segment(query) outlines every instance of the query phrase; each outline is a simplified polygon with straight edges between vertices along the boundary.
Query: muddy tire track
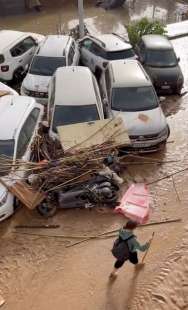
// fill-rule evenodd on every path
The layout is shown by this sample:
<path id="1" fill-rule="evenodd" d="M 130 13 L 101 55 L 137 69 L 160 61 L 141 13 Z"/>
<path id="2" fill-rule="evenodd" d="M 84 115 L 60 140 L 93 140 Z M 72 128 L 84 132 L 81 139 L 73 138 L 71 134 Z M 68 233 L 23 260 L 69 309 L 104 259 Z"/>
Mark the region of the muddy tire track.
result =
<path id="1" fill-rule="evenodd" d="M 131 303 L 129 304 L 128 309 L 135 310 L 149 310 L 153 309 L 158 310 L 184 310 L 188 309 L 188 225 L 185 229 L 185 233 L 183 238 L 180 242 L 181 244 L 177 246 L 175 250 L 167 257 L 166 262 L 161 265 L 159 273 L 152 282 L 147 285 L 142 283 L 139 284 L 136 290 L 136 292 Z"/>

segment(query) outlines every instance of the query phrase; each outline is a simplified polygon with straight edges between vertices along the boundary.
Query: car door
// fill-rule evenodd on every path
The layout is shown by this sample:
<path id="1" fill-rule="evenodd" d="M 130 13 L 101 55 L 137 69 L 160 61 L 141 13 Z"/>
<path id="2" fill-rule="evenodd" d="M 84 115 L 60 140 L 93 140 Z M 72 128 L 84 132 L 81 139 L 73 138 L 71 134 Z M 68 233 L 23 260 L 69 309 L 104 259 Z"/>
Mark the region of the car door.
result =
<path id="1" fill-rule="evenodd" d="M 89 67 L 91 70 L 91 71 L 95 72 L 95 70 L 97 62 L 97 56 L 95 52 L 96 48 L 97 48 L 97 44 L 90 39 L 91 38 L 86 38 L 80 43 L 81 45 L 81 60 L 84 65 Z"/>
<path id="2" fill-rule="evenodd" d="M 20 42 L 15 45 L 15 46 L 10 49 L 10 53 L 13 59 L 13 72 L 15 72 L 17 68 L 21 68 L 20 67 L 24 69 L 24 72 L 27 68 L 27 67 L 30 63 L 36 49 L 36 44 L 35 40 L 31 37 L 30 36 L 25 38 Z"/>
<path id="3" fill-rule="evenodd" d="M 31 112 L 27 118 L 20 131 L 19 134 L 17 142 L 16 151 L 16 159 L 20 159 L 25 161 L 29 161 L 30 160 L 31 150 L 31 145 L 33 141 L 36 131 L 37 131 L 40 118 L 40 109 L 38 108 L 34 108 Z M 24 164 L 21 168 L 22 169 L 17 169 L 15 173 L 17 177 L 22 178 L 27 174 L 24 170 Z"/>

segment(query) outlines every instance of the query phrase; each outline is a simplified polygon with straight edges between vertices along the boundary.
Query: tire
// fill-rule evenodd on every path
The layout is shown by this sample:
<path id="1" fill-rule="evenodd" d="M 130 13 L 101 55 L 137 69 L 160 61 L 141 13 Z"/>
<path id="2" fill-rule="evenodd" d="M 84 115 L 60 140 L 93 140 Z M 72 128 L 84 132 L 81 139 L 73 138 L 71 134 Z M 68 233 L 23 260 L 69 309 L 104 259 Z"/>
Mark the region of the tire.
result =
<path id="1" fill-rule="evenodd" d="M 13 204 L 14 210 L 17 210 L 21 205 L 19 200 L 15 197 L 14 198 Z"/>
<path id="2" fill-rule="evenodd" d="M 57 205 L 53 202 L 49 202 L 51 201 L 44 200 L 37 208 L 38 213 L 44 217 L 47 218 L 52 217 L 56 214 L 57 210 Z"/>

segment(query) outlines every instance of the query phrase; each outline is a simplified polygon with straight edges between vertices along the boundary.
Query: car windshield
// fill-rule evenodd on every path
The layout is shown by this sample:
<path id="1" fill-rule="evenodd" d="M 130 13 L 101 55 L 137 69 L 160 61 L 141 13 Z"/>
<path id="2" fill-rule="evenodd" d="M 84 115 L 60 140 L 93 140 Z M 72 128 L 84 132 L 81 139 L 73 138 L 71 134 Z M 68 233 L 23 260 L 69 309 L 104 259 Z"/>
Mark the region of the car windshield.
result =
<path id="1" fill-rule="evenodd" d="M 145 86 L 147 87 L 131 87 L 113 88 L 112 93 L 112 108 L 113 110 L 129 112 L 141 111 L 153 109 L 158 107 L 158 103 L 157 98 L 154 92 L 153 87 L 149 86 Z"/>
<path id="2" fill-rule="evenodd" d="M 5 166 L 5 158 L 11 160 L 13 158 L 14 152 L 14 140 L 0 140 L 0 176 L 7 175 L 9 172 L 11 167 L 9 166 Z"/>
<path id="3" fill-rule="evenodd" d="M 120 51 L 106 52 L 106 57 L 104 57 L 108 60 L 116 60 L 130 58 L 135 56 L 135 54 L 132 48 L 123 50 Z"/>
<path id="4" fill-rule="evenodd" d="M 175 54 L 173 50 L 149 50 L 147 51 L 146 60 L 146 64 L 147 64 L 154 67 L 169 67 L 176 66 L 177 64 L 177 59 Z"/>
<path id="5" fill-rule="evenodd" d="M 49 57 L 39 56 L 35 56 L 31 65 L 30 72 L 32 74 L 37 75 L 48 76 L 52 76 L 56 70 L 57 68 L 61 67 L 66 66 L 66 61 L 65 57 Z"/>
<path id="6" fill-rule="evenodd" d="M 72 124 L 92 121 L 99 120 L 99 114 L 96 105 L 92 105 L 74 106 L 67 106 L 63 105 L 65 106 L 56 106 L 55 109 L 53 121 L 53 131 L 57 133 L 57 127 L 59 126 Z"/>

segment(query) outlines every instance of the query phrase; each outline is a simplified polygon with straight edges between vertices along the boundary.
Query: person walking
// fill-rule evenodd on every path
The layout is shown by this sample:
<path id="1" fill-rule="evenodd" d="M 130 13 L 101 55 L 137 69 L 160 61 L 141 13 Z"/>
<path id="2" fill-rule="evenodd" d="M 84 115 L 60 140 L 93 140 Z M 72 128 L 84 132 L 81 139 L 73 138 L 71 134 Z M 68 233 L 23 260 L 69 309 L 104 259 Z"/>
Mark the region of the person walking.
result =
<path id="1" fill-rule="evenodd" d="M 145 243 L 146 244 L 142 245 L 137 241 L 137 237 L 135 236 L 133 232 L 136 228 L 138 224 L 137 222 L 131 220 L 130 219 L 124 227 L 119 231 L 119 236 L 115 241 L 112 249 L 112 253 L 117 260 L 116 261 L 113 270 L 110 275 L 110 278 L 115 278 L 118 274 L 118 269 L 122 267 L 125 262 L 125 261 L 129 260 L 134 265 L 138 264 L 138 255 L 137 251 L 143 251 L 141 252 L 147 251 L 150 245 L 150 241 Z"/>

